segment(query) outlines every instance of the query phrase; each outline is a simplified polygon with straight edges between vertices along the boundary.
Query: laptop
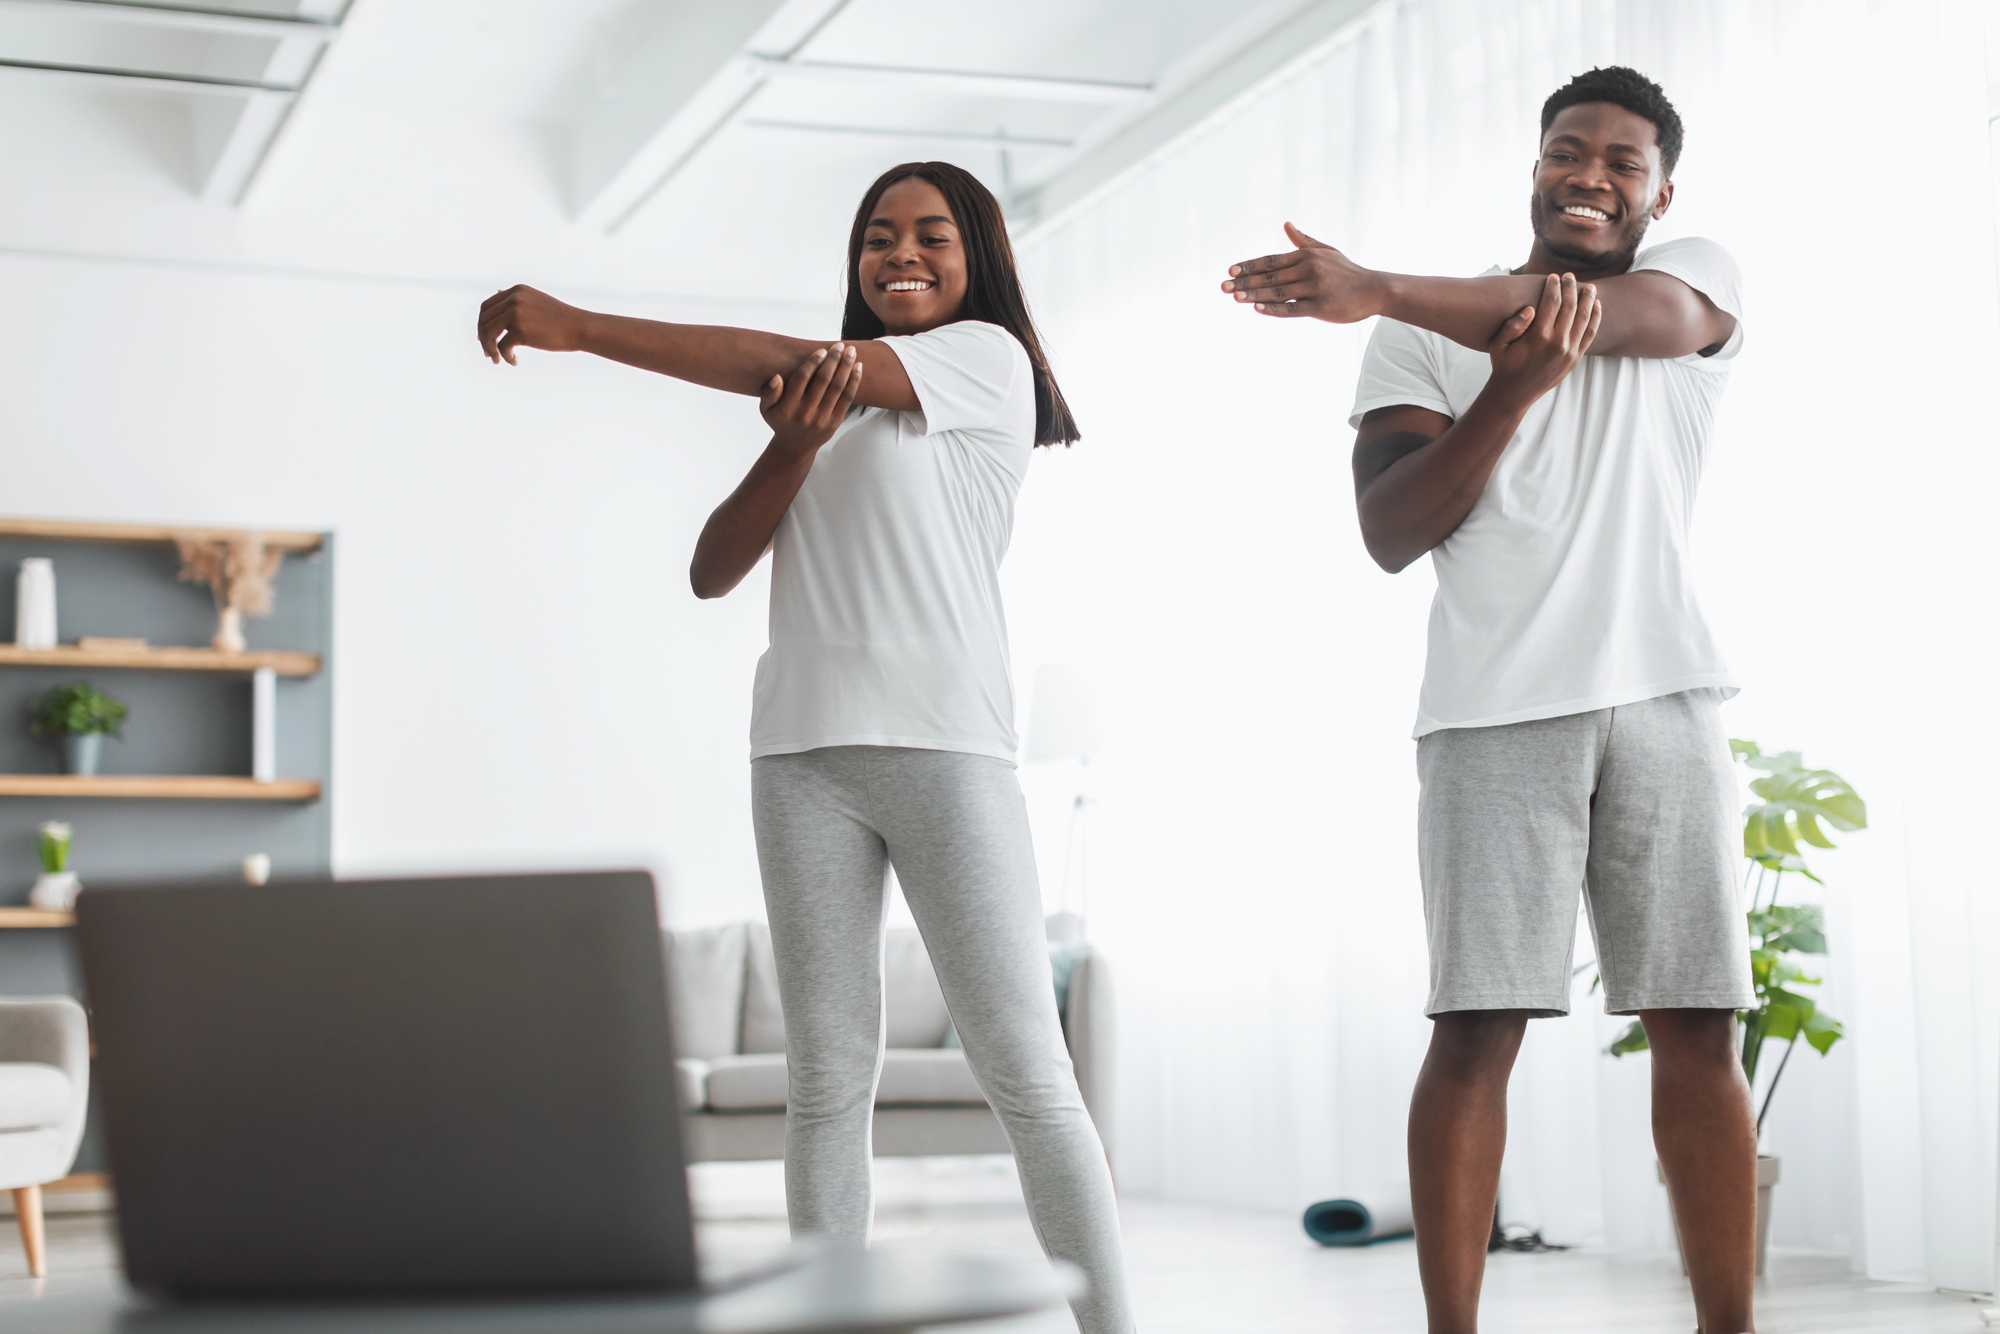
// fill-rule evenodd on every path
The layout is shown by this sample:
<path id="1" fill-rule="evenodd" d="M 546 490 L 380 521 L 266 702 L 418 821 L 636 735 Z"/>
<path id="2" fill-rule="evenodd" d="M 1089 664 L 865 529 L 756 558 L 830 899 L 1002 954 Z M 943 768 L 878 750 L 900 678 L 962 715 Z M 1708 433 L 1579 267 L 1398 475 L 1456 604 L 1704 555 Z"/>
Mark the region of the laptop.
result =
<path id="1" fill-rule="evenodd" d="M 692 1291 L 697 1283 L 656 896 L 648 873 L 603 873 L 93 888 L 79 898 L 77 927 L 126 1272 L 134 1286 L 173 1296 L 366 1295 L 624 1289 Z"/>

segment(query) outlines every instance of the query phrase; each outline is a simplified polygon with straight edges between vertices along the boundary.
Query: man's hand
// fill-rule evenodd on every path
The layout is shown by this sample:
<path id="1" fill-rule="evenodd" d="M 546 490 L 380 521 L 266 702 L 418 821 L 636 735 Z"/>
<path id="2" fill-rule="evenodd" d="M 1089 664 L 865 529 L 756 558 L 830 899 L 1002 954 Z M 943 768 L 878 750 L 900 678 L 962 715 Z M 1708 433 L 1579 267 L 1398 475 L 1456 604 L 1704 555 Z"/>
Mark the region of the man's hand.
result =
<path id="1" fill-rule="evenodd" d="M 760 413 L 774 432 L 772 446 L 794 456 L 807 455 L 827 443 L 843 421 L 861 385 L 864 368 L 857 359 L 856 345 L 838 343 L 816 351 L 801 361 L 788 379 L 773 374 L 760 399 Z"/>
<path id="2" fill-rule="evenodd" d="M 1578 284 L 1573 274 L 1549 275 L 1545 279 L 1539 306 L 1525 306 L 1502 324 L 1486 347 L 1493 363 L 1489 386 L 1506 397 L 1508 402 L 1523 409 L 1557 386 L 1580 362 L 1597 335 L 1603 313 L 1593 284 Z"/>
<path id="3" fill-rule="evenodd" d="M 1233 295 L 1238 303 L 1254 303 L 1258 313 L 1281 317 L 1309 316 L 1334 323 L 1352 323 L 1380 313 L 1384 294 L 1381 275 L 1355 264 L 1339 251 L 1312 238 L 1286 222 L 1284 231 L 1299 249 L 1283 254 L 1270 255 L 1231 266 L 1222 290 Z"/>
<path id="4" fill-rule="evenodd" d="M 496 364 L 503 359 L 510 365 L 518 365 L 512 349 L 522 346 L 551 351 L 574 351 L 582 349 L 584 325 L 589 313 L 559 301 L 535 289 L 518 284 L 493 295 L 482 304 L 478 322 L 478 338 L 484 353 Z"/>

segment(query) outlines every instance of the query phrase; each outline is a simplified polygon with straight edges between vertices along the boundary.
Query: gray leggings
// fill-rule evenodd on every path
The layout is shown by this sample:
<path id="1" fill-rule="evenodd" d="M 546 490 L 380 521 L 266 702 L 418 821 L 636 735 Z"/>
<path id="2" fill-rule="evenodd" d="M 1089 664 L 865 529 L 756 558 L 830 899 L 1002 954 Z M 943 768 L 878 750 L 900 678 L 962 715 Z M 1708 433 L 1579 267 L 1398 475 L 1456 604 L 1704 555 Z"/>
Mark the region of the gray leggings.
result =
<path id="1" fill-rule="evenodd" d="M 887 868 L 892 863 L 928 950 L 973 1072 L 1010 1138 L 1032 1223 L 1046 1252 L 1082 1268 L 1091 1291 L 1072 1305 L 1083 1334 L 1126 1334 L 1132 1323 L 1125 1292 L 1115 1198 L 1105 1155 L 1078 1091 L 1056 1010 L 1026 807 L 1010 764 L 962 752 L 847 745 L 758 759 L 752 765 L 753 816 L 787 1035 L 789 1082 L 785 1170 L 793 1233 L 865 1241 L 872 1216 L 871 1115 L 884 1047 L 882 960 Z"/>

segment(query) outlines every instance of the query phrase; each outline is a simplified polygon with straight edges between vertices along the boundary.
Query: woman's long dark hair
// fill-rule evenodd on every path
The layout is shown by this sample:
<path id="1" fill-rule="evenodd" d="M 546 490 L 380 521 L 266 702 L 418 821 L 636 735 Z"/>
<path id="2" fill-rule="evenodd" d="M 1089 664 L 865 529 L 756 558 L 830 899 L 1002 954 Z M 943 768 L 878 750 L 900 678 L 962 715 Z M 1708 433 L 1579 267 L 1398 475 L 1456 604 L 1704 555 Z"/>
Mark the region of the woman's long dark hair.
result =
<path id="1" fill-rule="evenodd" d="M 894 183 L 909 178 L 920 178 L 940 190 L 955 220 L 967 258 L 967 290 L 957 318 L 990 322 L 1009 331 L 1025 349 L 1032 369 L 1036 407 L 1035 445 L 1070 444 L 1081 435 L 1049 368 L 1023 294 L 1001 208 L 991 192 L 968 171 L 946 162 L 910 162 L 891 168 L 871 185 L 856 213 L 848 248 L 847 287 L 841 336 L 844 341 L 883 337 L 884 325 L 863 299 L 858 265 L 867 226 L 883 193 Z"/>

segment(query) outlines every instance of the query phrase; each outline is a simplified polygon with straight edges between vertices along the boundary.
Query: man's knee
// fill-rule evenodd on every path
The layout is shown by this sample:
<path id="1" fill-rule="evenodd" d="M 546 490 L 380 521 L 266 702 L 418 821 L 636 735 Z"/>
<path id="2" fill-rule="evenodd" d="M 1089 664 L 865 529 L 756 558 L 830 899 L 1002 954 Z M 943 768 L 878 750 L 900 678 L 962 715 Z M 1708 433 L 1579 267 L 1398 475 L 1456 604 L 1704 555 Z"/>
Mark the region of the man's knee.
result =
<path id="1" fill-rule="evenodd" d="M 1428 1064 L 1439 1063 L 1452 1072 L 1472 1076 L 1497 1073 L 1503 1077 L 1511 1068 L 1531 1015 L 1528 1010 L 1472 1010 L 1443 1012 L 1434 1016 Z"/>
<path id="2" fill-rule="evenodd" d="M 1708 1067 L 1733 1067 L 1738 1061 L 1736 1011 L 1724 1009 L 1661 1009 L 1642 1011 L 1640 1015 L 1656 1067 L 1696 1070 Z"/>

